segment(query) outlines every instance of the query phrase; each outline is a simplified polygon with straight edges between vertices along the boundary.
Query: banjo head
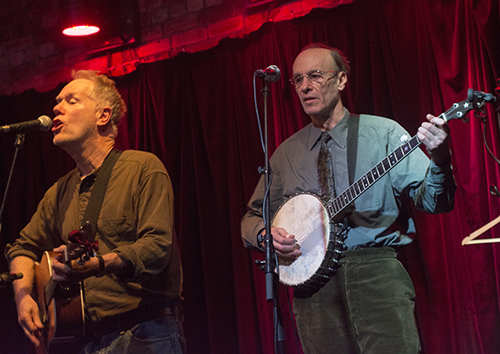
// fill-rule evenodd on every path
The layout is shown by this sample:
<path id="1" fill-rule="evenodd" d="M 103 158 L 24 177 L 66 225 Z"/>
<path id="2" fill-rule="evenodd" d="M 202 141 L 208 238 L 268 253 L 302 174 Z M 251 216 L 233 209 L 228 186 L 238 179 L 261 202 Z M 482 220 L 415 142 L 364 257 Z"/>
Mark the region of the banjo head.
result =
<path id="1" fill-rule="evenodd" d="M 322 202 L 319 198 L 312 194 L 304 193 L 293 197 L 284 203 L 276 213 L 272 222 L 272 226 L 284 228 L 288 233 L 294 235 L 300 247 L 302 254 L 299 258 L 290 264 L 279 264 L 279 278 L 282 283 L 289 286 L 296 286 L 304 283 L 313 277 L 319 268 L 326 254 L 330 232 L 330 226 L 328 214 Z"/>

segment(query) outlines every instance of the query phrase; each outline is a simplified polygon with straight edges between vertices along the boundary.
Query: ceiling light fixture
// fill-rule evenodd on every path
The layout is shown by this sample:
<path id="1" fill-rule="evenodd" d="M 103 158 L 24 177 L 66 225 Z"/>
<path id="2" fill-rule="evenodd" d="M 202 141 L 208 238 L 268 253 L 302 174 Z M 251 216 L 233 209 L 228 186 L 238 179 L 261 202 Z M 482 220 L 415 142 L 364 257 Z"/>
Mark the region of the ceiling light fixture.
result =
<path id="1" fill-rule="evenodd" d="M 75 25 L 77 26 L 68 27 L 63 30 L 62 33 L 67 36 L 86 36 L 94 34 L 100 31 L 100 28 L 96 26 L 90 25 Z"/>
<path id="2" fill-rule="evenodd" d="M 62 32 L 64 35 L 73 37 L 80 36 L 88 36 L 97 33 L 101 30 L 100 22 L 102 13 L 101 8 L 102 7 L 97 0 L 90 0 L 85 1 L 81 0 L 65 0 L 60 3 L 63 15 L 62 25 Z"/>

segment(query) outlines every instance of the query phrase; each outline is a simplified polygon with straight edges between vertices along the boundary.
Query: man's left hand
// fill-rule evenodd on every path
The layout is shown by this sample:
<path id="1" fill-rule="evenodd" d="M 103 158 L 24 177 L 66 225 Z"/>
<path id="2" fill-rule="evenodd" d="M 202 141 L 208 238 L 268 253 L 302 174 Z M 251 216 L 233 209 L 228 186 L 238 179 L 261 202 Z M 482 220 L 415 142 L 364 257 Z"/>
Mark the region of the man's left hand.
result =
<path id="1" fill-rule="evenodd" d="M 80 265 L 77 260 L 72 260 L 70 265 L 63 263 L 62 253 L 63 253 L 66 246 L 63 245 L 53 250 L 58 255 L 54 260 L 52 264 L 53 273 L 52 277 L 55 282 L 60 283 L 75 283 L 83 280 L 91 276 L 96 275 L 99 269 L 99 264 L 98 260 L 94 257 L 91 258 L 86 262 Z"/>
<path id="2" fill-rule="evenodd" d="M 442 119 L 429 114 L 426 117 L 428 121 L 423 123 L 419 128 L 417 134 L 419 139 L 425 146 L 435 164 L 441 165 L 449 162 L 451 158 L 448 139 L 450 130 L 447 123 Z"/>

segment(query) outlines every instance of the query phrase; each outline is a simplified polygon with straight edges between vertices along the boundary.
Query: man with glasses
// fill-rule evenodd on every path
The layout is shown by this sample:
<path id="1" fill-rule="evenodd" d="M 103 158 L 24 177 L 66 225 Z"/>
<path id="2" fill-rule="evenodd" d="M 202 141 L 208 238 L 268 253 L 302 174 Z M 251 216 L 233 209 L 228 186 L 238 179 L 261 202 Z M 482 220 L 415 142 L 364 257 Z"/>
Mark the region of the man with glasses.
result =
<path id="1" fill-rule="evenodd" d="M 325 284 L 312 289 L 296 288 L 294 302 L 294 311 L 299 334 L 305 353 L 331 353 L 340 354 L 363 353 L 396 354 L 419 353 L 420 344 L 414 316 L 414 302 L 415 292 L 410 278 L 396 257 L 399 248 L 410 243 L 408 221 L 401 213 L 402 198 L 411 198 L 418 209 L 430 213 L 442 213 L 452 211 L 454 204 L 455 184 L 450 164 L 451 157 L 448 146 L 449 129 L 444 120 L 429 114 L 418 130 L 417 137 L 429 151 L 430 161 L 421 149 L 416 149 L 356 199 L 346 222 L 338 265 Z M 327 203 L 348 188 L 350 184 L 375 166 L 408 139 L 408 133 L 393 120 L 370 115 L 353 115 L 343 106 L 341 94 L 346 88 L 350 66 L 342 51 L 319 44 L 313 44 L 305 48 L 294 61 L 292 81 L 304 110 L 311 117 L 311 123 L 290 137 L 279 146 L 271 158 L 272 183 L 269 192 L 271 215 L 277 213 L 279 207 L 293 196 L 306 192 L 317 194 Z M 249 210 L 242 219 L 242 237 L 246 246 L 262 249 L 265 227 L 263 222 L 264 180 L 262 176 L 248 204 Z M 280 264 L 290 265 L 303 255 L 298 235 L 290 234 L 285 227 L 272 227 L 273 242 Z M 325 170 L 333 170 L 333 177 L 323 176 Z"/>

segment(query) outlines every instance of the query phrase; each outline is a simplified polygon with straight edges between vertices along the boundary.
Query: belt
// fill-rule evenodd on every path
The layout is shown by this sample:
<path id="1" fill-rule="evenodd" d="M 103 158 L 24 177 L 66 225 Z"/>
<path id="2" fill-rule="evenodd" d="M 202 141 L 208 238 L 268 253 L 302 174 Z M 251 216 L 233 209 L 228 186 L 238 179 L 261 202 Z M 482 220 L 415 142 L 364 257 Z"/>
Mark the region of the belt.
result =
<path id="1" fill-rule="evenodd" d="M 383 247 L 370 247 L 362 248 L 358 249 L 346 250 L 342 252 L 342 257 L 341 262 L 345 263 L 347 259 L 352 260 L 360 259 L 363 260 L 377 259 L 388 258 L 397 258 L 397 251 L 393 248 L 389 246 L 385 246 Z"/>
<path id="2" fill-rule="evenodd" d="M 173 305 L 161 306 L 157 308 L 140 308 L 124 313 L 104 318 L 103 320 L 97 321 L 91 321 L 88 326 L 90 333 L 95 337 L 99 337 L 117 331 L 125 331 L 130 329 L 136 325 L 144 322 L 167 316 L 177 316 L 178 312 L 177 305 Z"/>

